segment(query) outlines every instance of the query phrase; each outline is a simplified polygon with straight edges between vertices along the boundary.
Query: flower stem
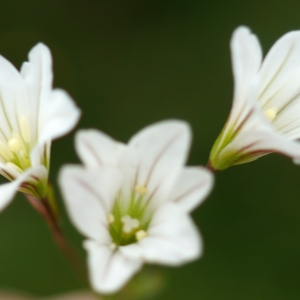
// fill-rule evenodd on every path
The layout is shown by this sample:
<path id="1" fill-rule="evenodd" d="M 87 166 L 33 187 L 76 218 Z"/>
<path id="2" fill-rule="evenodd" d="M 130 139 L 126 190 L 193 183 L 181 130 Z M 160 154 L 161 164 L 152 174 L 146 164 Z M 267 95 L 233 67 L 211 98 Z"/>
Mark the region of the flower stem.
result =
<path id="1" fill-rule="evenodd" d="M 87 276 L 87 271 L 86 267 L 84 263 L 80 257 L 74 250 L 70 245 L 63 234 L 60 226 L 58 220 L 56 213 L 52 209 L 47 196 L 42 199 L 37 199 L 31 195 L 25 194 L 26 197 L 29 202 L 35 209 L 37 211 L 41 214 L 49 226 L 54 240 L 57 246 L 64 256 L 69 262 L 78 275 L 81 280 L 84 284 L 89 286 Z"/>

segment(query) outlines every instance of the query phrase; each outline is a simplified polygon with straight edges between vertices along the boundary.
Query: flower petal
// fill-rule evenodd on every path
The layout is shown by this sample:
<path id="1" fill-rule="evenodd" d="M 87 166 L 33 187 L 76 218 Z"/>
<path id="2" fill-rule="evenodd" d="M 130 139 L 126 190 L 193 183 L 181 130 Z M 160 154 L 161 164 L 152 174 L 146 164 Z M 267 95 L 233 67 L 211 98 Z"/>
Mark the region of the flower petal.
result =
<path id="1" fill-rule="evenodd" d="M 225 155 L 230 155 L 230 153 L 235 153 L 236 156 L 241 155 L 246 158 L 246 160 L 237 162 L 238 164 L 254 160 L 266 154 L 273 152 L 278 152 L 287 156 L 289 156 L 296 160 L 300 160 L 300 143 L 296 141 L 291 141 L 284 136 L 281 135 L 274 132 L 253 129 L 252 131 L 247 131 L 242 133 L 235 138 L 233 142 L 228 145 L 220 154 L 219 160 L 226 159 Z M 245 156 L 249 156 L 248 158 Z"/>
<path id="2" fill-rule="evenodd" d="M 94 167 L 117 166 L 120 160 L 120 156 L 125 148 L 125 145 L 114 140 L 105 134 L 99 131 L 94 129 L 88 130 L 81 130 L 76 134 L 75 141 L 76 149 L 79 156 L 83 163 L 87 166 L 92 168 Z"/>
<path id="3" fill-rule="evenodd" d="M 49 48 L 40 42 L 29 52 L 29 61 L 24 63 L 21 68 L 21 74 L 26 85 L 29 96 L 30 103 L 27 104 L 27 109 L 29 109 L 30 117 L 27 116 L 27 121 L 30 122 L 31 133 L 34 137 L 33 143 L 38 139 L 38 143 L 31 153 L 31 158 L 35 165 L 40 164 L 45 148 L 45 144 L 49 144 L 50 141 L 65 134 L 73 128 L 79 119 L 80 112 L 69 95 L 65 91 L 58 89 L 52 91 L 52 82 L 53 78 L 52 69 L 52 58 Z"/>
<path id="4" fill-rule="evenodd" d="M 80 110 L 75 104 L 71 97 L 64 91 L 59 89 L 56 89 L 51 92 L 51 94 L 48 100 L 43 102 L 40 109 L 39 120 L 39 144 L 43 144 L 50 140 L 57 138 L 67 133 L 75 126 L 79 119 L 80 115 Z"/>
<path id="5" fill-rule="evenodd" d="M 4 209 L 11 201 L 18 190 L 22 184 L 22 183 L 30 181 L 44 180 L 46 176 L 47 179 L 48 171 L 42 166 L 41 166 L 33 168 L 29 169 L 18 177 L 17 179 L 12 181 L 8 183 L 1 184 L 0 187 L 0 211 Z"/>
<path id="6" fill-rule="evenodd" d="M 0 171 L 1 175 L 8 179 L 10 181 L 12 181 L 18 178 L 23 173 L 20 173 L 17 169 L 12 167 L 11 165 L 0 162 Z"/>
<path id="7" fill-rule="evenodd" d="M 178 204 L 184 211 L 189 212 L 196 208 L 202 202 L 212 189 L 214 179 L 212 173 L 205 168 L 199 167 L 186 167 L 181 173 L 171 197 L 172 201 Z"/>
<path id="8" fill-rule="evenodd" d="M 21 183 L 22 182 L 16 181 L 11 181 L 13 182 L 5 183 L 0 185 L 0 211 L 1 211 L 11 202 L 19 187 Z"/>
<path id="9" fill-rule="evenodd" d="M 76 106 L 71 98 L 65 91 L 58 89 L 52 91 L 52 82 L 53 78 L 52 69 L 52 60 L 50 51 L 48 47 L 41 43 L 39 43 L 29 52 L 29 62 L 25 62 L 22 66 L 21 73 L 26 83 L 30 98 L 30 107 L 31 116 L 30 120 L 35 121 L 34 126 L 36 134 L 39 136 L 39 143 L 42 144 L 48 141 L 59 137 L 65 134 L 73 128 L 79 119 L 80 111 Z"/>
<path id="10" fill-rule="evenodd" d="M 121 184 L 121 174 L 116 170 L 109 169 L 103 170 L 89 170 L 76 166 L 64 166 L 60 172 L 59 178 L 59 182 L 69 214 L 74 224 L 81 233 L 88 237 L 104 243 L 109 243 L 111 240 L 108 229 L 107 215 L 110 211 Z"/>
<path id="11" fill-rule="evenodd" d="M 143 264 L 143 261 L 139 259 L 130 259 L 126 257 L 118 251 L 112 251 L 108 246 L 104 245 L 100 245 L 92 241 L 88 240 L 83 244 L 88 252 L 88 263 L 91 283 L 94 289 L 95 290 L 100 293 L 111 293 L 115 292 L 123 287 L 132 276 L 138 271 L 139 271 Z"/>
<path id="12" fill-rule="evenodd" d="M 143 259 L 148 262 L 174 266 L 180 265 L 196 259 L 201 255 L 202 249 L 202 243 L 200 235 L 190 216 L 182 211 L 180 207 L 173 203 L 166 203 L 157 210 L 153 217 L 148 229 L 147 236 L 136 243 L 125 246 L 119 248 L 122 253 L 132 259 Z"/>
<path id="13" fill-rule="evenodd" d="M 276 118 L 272 124 L 275 128 L 281 135 L 285 135 L 287 138 L 291 140 L 295 140 L 300 138 L 300 114 L 299 116 L 300 108 L 300 96 L 299 96 L 293 100 L 293 102 L 288 105 Z"/>
<path id="14" fill-rule="evenodd" d="M 256 36 L 246 27 L 238 27 L 234 32 L 232 37 L 231 44 L 232 63 L 234 79 L 235 86 L 234 91 L 234 107 L 239 111 L 246 101 L 247 101 L 249 90 L 253 81 L 253 77 L 257 72 L 260 67 L 262 59 L 262 53 L 260 45 L 258 40 Z"/>
<path id="15" fill-rule="evenodd" d="M 186 160 L 191 140 L 191 134 L 189 125 L 182 121 L 174 121 L 161 122 L 147 127 L 139 132 L 129 141 L 128 150 L 124 156 L 122 168 L 124 171 L 124 180 L 126 180 L 124 186 L 123 195 L 129 199 L 133 187 L 138 186 L 145 186 L 147 190 L 147 201 L 151 203 L 155 207 L 163 201 L 167 201 L 169 194 L 173 187 Z"/>
<path id="16" fill-rule="evenodd" d="M 37 131 L 39 124 L 39 116 L 40 110 L 43 106 L 44 102 L 51 97 L 52 83 L 53 79 L 52 68 L 52 59 L 50 51 L 48 47 L 42 43 L 38 43 L 35 47 L 32 48 L 28 55 L 29 61 L 23 63 L 22 67 L 20 72 L 23 77 L 26 84 L 29 95 L 30 102 L 29 105 L 31 115 L 30 122 L 34 123 L 30 125 L 36 130 L 32 130 L 32 134 L 38 135 Z"/>
<path id="17" fill-rule="evenodd" d="M 18 121 L 22 116 L 29 118 L 30 106 L 27 90 L 23 79 L 20 74 L 14 66 L 8 61 L 4 57 L 0 56 L 0 122 L 0 134 L 2 139 L 7 142 L 11 137 L 11 131 L 19 132 L 19 125 Z"/>
<path id="18" fill-rule="evenodd" d="M 50 167 L 50 157 L 51 143 L 51 139 L 50 141 L 43 143 L 39 143 L 31 150 L 30 157 L 31 165 L 33 166 L 37 166 L 43 164 L 49 169 Z"/>
<path id="19" fill-rule="evenodd" d="M 259 101 L 262 107 L 270 108 L 278 110 L 287 105 L 289 101 L 299 95 L 300 91 L 299 83 L 300 77 L 300 31 L 294 31 L 286 34 L 275 43 L 268 53 L 259 72 L 260 88 L 259 95 Z"/>

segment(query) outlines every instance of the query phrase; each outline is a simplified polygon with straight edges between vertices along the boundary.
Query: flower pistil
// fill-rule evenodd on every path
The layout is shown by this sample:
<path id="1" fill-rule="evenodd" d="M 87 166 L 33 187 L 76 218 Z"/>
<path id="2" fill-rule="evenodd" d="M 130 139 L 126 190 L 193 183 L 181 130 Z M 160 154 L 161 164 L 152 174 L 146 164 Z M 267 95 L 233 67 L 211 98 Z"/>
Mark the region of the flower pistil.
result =
<path id="1" fill-rule="evenodd" d="M 149 210 L 145 196 L 147 194 L 147 190 L 146 186 L 139 185 L 135 187 L 136 193 L 133 193 L 132 198 L 126 206 L 126 203 L 121 195 L 118 196 L 115 202 L 111 213 L 109 213 L 107 217 L 109 228 L 110 233 L 115 245 L 118 246 L 123 246 L 131 244 L 136 242 L 147 236 L 147 230 L 150 223 L 152 215 Z"/>

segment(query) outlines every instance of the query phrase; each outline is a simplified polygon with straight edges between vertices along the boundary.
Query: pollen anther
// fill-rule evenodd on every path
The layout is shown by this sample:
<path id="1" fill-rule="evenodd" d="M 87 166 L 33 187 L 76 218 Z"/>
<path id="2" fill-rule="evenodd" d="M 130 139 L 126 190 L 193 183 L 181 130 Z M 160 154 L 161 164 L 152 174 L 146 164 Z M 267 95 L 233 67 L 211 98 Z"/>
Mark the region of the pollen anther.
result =
<path id="1" fill-rule="evenodd" d="M 270 108 L 265 111 L 264 112 L 265 115 L 270 122 L 274 120 L 276 118 L 278 111 L 274 108 Z"/>
<path id="2" fill-rule="evenodd" d="M 138 185 L 136 187 L 135 185 L 135 190 L 141 195 L 145 195 L 147 192 L 147 188 L 146 186 Z"/>
<path id="3" fill-rule="evenodd" d="M 140 230 L 135 233 L 136 238 L 138 241 L 146 237 L 147 235 L 146 231 L 142 230 Z"/>
<path id="4" fill-rule="evenodd" d="M 22 145 L 20 141 L 16 138 L 13 138 L 9 140 L 8 145 L 11 151 L 16 152 L 21 150 L 22 149 Z"/>

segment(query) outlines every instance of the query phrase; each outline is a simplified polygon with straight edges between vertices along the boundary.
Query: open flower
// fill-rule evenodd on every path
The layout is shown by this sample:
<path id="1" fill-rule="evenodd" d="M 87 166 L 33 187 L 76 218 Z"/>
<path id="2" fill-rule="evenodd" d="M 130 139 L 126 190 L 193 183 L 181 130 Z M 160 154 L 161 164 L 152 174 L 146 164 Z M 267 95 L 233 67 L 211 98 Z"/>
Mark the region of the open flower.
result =
<path id="1" fill-rule="evenodd" d="M 200 236 L 188 213 L 201 203 L 212 187 L 212 174 L 202 167 L 184 167 L 191 139 L 189 126 L 185 123 L 180 121 L 165 121 L 145 128 L 134 136 L 127 145 L 115 141 L 99 131 L 93 130 L 84 130 L 79 132 L 76 137 L 76 149 L 85 166 L 65 166 L 60 173 L 60 183 L 68 211 L 73 222 L 80 232 L 88 238 L 83 244 L 88 252 L 88 261 L 90 277 L 93 288 L 100 293 L 110 293 L 119 289 L 140 269 L 144 262 L 156 263 L 173 266 L 179 265 L 198 258 L 201 253 L 202 248 Z"/>
<path id="2" fill-rule="evenodd" d="M 300 137 L 300 31 L 289 32 L 279 39 L 271 49 L 262 63 L 262 52 L 257 37 L 251 33 L 249 29 L 244 27 L 239 27 L 233 34 L 231 45 L 233 72 L 235 85 L 232 109 L 228 119 L 221 133 L 213 146 L 210 156 L 210 164 L 214 170 L 223 170 L 233 165 L 249 162 L 272 152 L 277 152 L 292 158 L 296 161 L 300 160 L 300 145 L 297 141 Z"/>
<path id="3" fill-rule="evenodd" d="M 23 64 L 20 72 L 8 61 L 0 55 L 0 174 L 12 182 L 0 185 L 0 209 L 4 208 L 9 202 L 17 190 L 21 191 L 38 199 L 43 198 L 47 192 L 47 183 L 50 161 L 50 149 L 52 140 L 65 134 L 73 128 L 78 120 L 80 112 L 68 94 L 62 90 L 52 88 L 52 61 L 49 49 L 44 45 L 40 43 L 29 52 L 29 61 Z"/>

